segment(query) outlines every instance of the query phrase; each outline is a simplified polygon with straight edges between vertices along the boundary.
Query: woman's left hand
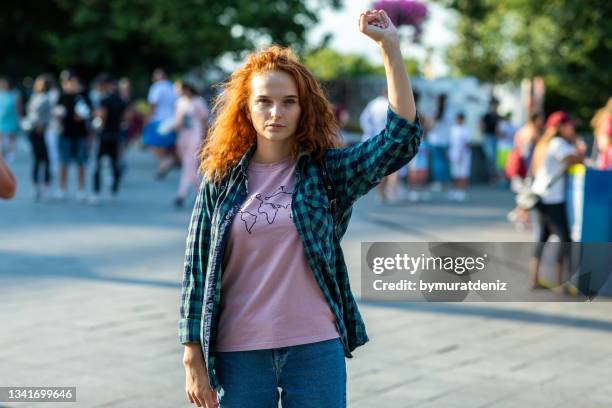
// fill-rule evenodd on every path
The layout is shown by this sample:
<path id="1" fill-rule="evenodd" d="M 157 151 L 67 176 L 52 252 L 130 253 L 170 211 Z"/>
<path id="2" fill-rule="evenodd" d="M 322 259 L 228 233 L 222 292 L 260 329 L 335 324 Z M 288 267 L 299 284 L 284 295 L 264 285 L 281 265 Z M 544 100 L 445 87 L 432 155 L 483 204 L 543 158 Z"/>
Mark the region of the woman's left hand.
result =
<path id="1" fill-rule="evenodd" d="M 368 10 L 360 15 L 359 26 L 360 31 L 375 41 L 380 44 L 390 41 L 398 41 L 397 30 L 384 10 Z"/>

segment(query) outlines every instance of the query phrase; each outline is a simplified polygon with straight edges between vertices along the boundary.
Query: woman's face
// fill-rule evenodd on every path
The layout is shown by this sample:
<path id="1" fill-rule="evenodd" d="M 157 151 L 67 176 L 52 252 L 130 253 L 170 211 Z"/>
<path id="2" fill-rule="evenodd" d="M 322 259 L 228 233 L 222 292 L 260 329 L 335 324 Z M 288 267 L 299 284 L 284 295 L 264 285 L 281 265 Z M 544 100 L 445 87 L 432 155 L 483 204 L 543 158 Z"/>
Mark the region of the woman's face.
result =
<path id="1" fill-rule="evenodd" d="M 272 142 L 285 142 L 290 141 L 296 130 L 300 119 L 301 108 L 299 102 L 297 86 L 291 75 L 281 71 L 269 71 L 254 75 L 251 81 L 251 91 L 249 99 L 249 113 L 250 119 L 258 135 L 258 139 L 263 138 Z"/>

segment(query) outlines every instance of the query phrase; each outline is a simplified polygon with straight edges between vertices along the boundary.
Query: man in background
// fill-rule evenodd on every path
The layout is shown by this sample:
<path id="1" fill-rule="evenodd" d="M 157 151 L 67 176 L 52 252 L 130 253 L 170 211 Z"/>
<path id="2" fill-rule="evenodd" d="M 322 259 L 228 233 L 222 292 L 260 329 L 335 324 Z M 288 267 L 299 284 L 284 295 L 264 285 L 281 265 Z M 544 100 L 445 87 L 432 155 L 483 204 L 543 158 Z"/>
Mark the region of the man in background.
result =
<path id="1" fill-rule="evenodd" d="M 498 113 L 499 102 L 494 98 L 490 101 L 488 112 L 481 118 L 481 129 L 483 136 L 483 149 L 485 156 L 489 179 L 492 182 L 496 182 L 498 174 L 496 165 L 497 147 L 499 132 L 499 123 L 501 118 Z"/>

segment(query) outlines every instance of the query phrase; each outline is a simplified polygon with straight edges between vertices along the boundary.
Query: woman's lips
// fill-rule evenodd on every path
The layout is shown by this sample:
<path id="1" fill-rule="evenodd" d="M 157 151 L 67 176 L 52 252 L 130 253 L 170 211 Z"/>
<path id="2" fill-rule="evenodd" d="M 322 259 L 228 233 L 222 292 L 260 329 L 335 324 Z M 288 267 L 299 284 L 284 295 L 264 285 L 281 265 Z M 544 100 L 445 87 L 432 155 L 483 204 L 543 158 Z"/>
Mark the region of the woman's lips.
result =
<path id="1" fill-rule="evenodd" d="M 271 131 L 279 131 L 284 129 L 286 127 L 282 125 L 268 125 L 267 128 Z"/>

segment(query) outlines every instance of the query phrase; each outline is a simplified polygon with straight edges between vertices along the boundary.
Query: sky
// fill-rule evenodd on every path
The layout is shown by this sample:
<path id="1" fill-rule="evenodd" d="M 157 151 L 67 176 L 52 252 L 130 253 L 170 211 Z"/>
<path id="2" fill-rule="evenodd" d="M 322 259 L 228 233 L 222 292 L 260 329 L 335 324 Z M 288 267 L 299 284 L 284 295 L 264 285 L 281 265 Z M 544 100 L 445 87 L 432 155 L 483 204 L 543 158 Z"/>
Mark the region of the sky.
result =
<path id="1" fill-rule="evenodd" d="M 364 55 L 376 64 L 383 64 L 378 48 L 375 43 L 358 31 L 358 18 L 361 12 L 370 8 L 373 2 L 372 0 L 344 0 L 343 8 L 336 11 L 325 9 L 319 14 L 320 22 L 307 36 L 309 43 L 316 44 L 320 42 L 326 32 L 332 33 L 334 37 L 330 43 L 331 48 L 342 53 L 354 53 Z M 425 54 L 425 46 L 433 47 L 432 70 L 435 76 L 443 76 L 448 73 L 448 68 L 443 60 L 445 49 L 454 42 L 456 37 L 453 31 L 455 16 L 454 12 L 450 11 L 431 1 L 424 1 L 428 8 L 429 14 L 424 26 L 422 41 L 423 45 L 402 44 L 402 50 L 405 56 L 415 57 L 422 61 Z"/>

